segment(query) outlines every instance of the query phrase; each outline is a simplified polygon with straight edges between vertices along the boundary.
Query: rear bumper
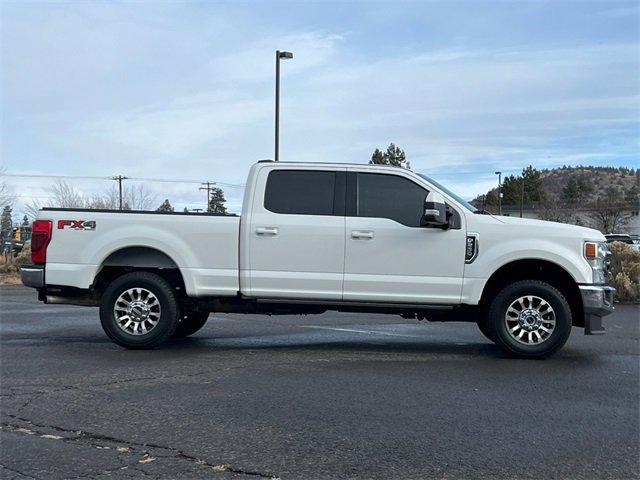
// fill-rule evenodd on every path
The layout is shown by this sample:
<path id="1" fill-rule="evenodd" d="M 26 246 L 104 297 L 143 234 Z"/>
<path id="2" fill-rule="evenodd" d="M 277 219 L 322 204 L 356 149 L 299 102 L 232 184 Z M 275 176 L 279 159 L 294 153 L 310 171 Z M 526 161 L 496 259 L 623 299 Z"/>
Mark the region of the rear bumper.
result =
<path id="1" fill-rule="evenodd" d="M 585 322 L 584 326 L 586 335 L 603 334 L 605 331 L 602 325 L 602 317 L 608 315 L 614 311 L 614 306 L 613 297 L 615 290 L 613 287 L 606 286 L 586 285 L 579 286 L 582 299 L 583 307 L 585 318 Z"/>
<path id="2" fill-rule="evenodd" d="M 45 284 L 44 279 L 45 269 L 44 265 L 26 265 L 20 268 L 21 282 L 26 286 L 34 288 L 39 289 L 43 288 Z"/>

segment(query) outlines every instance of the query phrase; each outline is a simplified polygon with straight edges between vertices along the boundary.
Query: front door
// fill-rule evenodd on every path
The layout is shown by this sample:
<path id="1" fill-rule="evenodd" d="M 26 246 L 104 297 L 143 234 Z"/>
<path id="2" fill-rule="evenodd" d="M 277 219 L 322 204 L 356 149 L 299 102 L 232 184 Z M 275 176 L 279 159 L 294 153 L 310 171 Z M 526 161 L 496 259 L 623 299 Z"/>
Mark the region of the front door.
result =
<path id="1" fill-rule="evenodd" d="M 345 270 L 343 296 L 344 300 L 382 302 L 445 304 L 454 304 L 460 302 L 462 286 L 465 256 L 465 233 L 463 220 L 456 211 L 457 225 L 447 230 L 420 227 L 427 187 L 402 174 L 353 172 L 349 173 L 347 199 Z"/>
<path id="2" fill-rule="evenodd" d="M 262 168 L 258 175 L 257 185 L 261 186 L 255 191 L 248 234 L 242 237 L 249 239 L 249 295 L 256 297 L 266 297 L 341 300 L 344 262 L 344 241 L 345 229 L 344 206 L 346 168 L 339 171 L 329 171 L 317 169 L 296 169 L 278 166 Z"/>

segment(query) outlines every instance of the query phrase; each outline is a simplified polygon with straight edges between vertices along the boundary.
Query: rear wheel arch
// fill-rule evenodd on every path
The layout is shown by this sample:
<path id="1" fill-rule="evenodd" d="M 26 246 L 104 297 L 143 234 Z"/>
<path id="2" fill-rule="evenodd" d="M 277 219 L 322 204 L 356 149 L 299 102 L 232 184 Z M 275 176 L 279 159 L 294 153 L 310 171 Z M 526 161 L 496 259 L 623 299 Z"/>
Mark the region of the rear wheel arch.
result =
<path id="1" fill-rule="evenodd" d="M 178 268 L 177 264 L 169 255 L 162 251 L 152 247 L 142 246 L 128 246 L 116 250 L 112 252 L 102 261 L 101 266 L 106 267 L 120 266 L 123 267 L 155 268 Z"/>
<path id="2" fill-rule="evenodd" d="M 584 327 L 584 315 L 581 296 L 577 283 L 571 274 L 561 266 L 551 261 L 539 259 L 523 259 L 510 262 L 497 269 L 490 277 L 484 287 L 480 302 L 481 307 L 486 311 L 491 302 L 499 292 L 509 285 L 522 280 L 538 280 L 549 284 L 562 293 L 571 308 L 573 325 Z"/>
<path id="3" fill-rule="evenodd" d="M 99 293 L 105 290 L 116 278 L 133 271 L 144 271 L 157 274 L 163 278 L 175 289 L 185 292 L 185 282 L 177 263 L 166 253 L 153 247 L 141 246 L 127 246 L 111 252 L 101 263 L 93 283 L 93 289 Z"/>

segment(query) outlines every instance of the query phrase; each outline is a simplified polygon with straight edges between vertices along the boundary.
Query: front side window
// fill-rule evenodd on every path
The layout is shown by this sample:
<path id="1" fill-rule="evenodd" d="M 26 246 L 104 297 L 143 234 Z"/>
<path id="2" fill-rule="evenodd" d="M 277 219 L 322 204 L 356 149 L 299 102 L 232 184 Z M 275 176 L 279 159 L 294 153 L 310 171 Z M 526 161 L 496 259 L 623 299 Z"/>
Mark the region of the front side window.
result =
<path id="1" fill-rule="evenodd" d="M 415 183 L 403 177 L 394 175 L 358 173 L 357 178 L 357 216 L 362 217 L 388 218 L 408 227 L 419 227 L 424 208 L 424 204 L 428 191 Z"/>
<path id="2" fill-rule="evenodd" d="M 270 172 L 267 180 L 264 203 L 264 207 L 271 212 L 282 214 L 315 215 L 334 215 L 334 201 L 336 186 L 336 172 L 304 170 L 275 170 Z"/>

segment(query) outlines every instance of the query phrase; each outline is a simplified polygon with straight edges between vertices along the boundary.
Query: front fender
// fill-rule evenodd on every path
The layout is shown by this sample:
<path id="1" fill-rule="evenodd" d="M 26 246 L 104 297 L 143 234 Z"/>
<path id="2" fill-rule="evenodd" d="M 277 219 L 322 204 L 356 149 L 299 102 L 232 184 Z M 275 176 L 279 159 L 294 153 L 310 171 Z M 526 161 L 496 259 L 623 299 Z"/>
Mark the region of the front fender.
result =
<path id="1" fill-rule="evenodd" d="M 473 263 L 466 265 L 464 274 L 462 302 L 475 305 L 479 303 L 483 290 L 489 278 L 502 267 L 510 263 L 520 260 L 540 260 L 552 263 L 564 269 L 573 279 L 577 284 L 592 283 L 592 273 L 591 268 L 582 256 L 582 240 L 574 239 L 565 243 L 537 238 L 533 239 L 496 240 L 492 242 L 486 238 L 484 243 L 480 236 L 479 247 L 479 255 Z"/>

